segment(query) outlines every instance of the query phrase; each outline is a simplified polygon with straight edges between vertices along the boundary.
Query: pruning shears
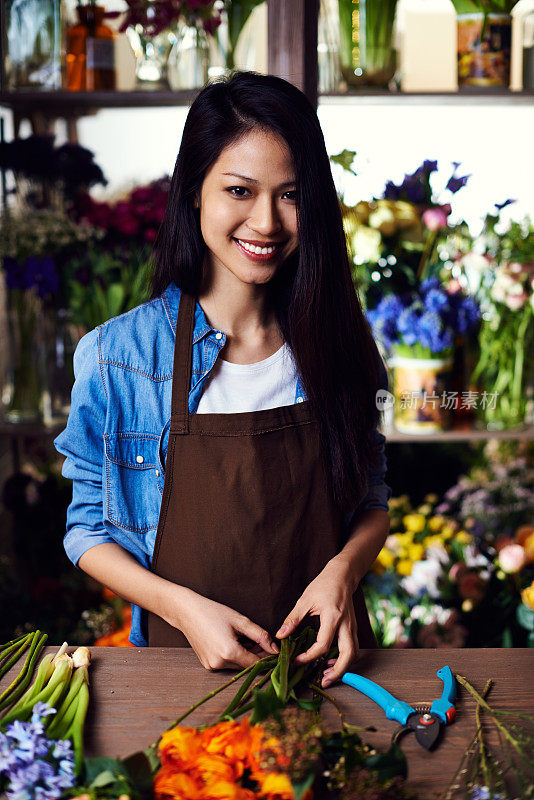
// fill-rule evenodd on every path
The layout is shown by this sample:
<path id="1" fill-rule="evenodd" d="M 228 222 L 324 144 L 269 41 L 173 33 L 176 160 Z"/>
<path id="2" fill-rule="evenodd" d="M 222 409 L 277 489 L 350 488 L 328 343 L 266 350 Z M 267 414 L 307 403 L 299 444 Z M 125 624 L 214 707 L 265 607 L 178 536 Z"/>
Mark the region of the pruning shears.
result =
<path id="1" fill-rule="evenodd" d="M 392 741 L 396 742 L 399 737 L 405 733 L 413 731 L 419 744 L 429 751 L 436 744 L 445 726 L 453 722 L 455 717 L 456 682 L 449 666 L 444 666 L 437 671 L 437 675 L 443 682 L 443 691 L 441 697 L 433 701 L 431 705 L 425 703 L 419 704 L 414 707 L 403 701 L 397 699 L 378 684 L 356 673 L 346 672 L 341 678 L 342 682 L 356 689 L 364 694 L 379 705 L 385 712 L 387 719 L 396 720 L 401 724 L 393 734 Z"/>

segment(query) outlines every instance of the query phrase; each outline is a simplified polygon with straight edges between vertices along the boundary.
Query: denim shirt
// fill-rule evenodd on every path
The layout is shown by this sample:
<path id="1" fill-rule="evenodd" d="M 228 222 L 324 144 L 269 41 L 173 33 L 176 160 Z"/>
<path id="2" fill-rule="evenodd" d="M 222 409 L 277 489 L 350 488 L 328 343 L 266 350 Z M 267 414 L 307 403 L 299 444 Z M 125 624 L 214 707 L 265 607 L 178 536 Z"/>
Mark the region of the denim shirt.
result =
<path id="1" fill-rule="evenodd" d="M 174 344 L 180 289 L 172 282 L 162 295 L 102 324 L 81 338 L 74 355 L 75 382 L 72 390 L 71 409 L 66 427 L 53 442 L 57 451 L 66 456 L 61 473 L 73 481 L 73 497 L 68 509 L 64 546 L 68 557 L 76 567 L 80 558 L 90 547 L 114 541 L 127 550 L 146 568 L 150 568 L 157 530 L 165 476 L 165 461 L 170 425 Z M 208 323 L 203 310 L 197 301 L 194 321 L 189 412 L 196 413 L 205 382 L 226 342 L 226 333 L 215 329 Z M 372 508 L 388 510 L 391 489 L 384 482 L 386 463 L 384 451 L 385 437 L 376 430 L 375 434 L 380 460 L 370 477 L 368 492 L 357 509 L 345 518 L 348 525 L 355 513 Z M 130 640 L 136 646 L 147 646 L 147 613 L 132 603 L 132 626 Z M 307 397 L 298 379 L 294 402 L 303 402 Z"/>

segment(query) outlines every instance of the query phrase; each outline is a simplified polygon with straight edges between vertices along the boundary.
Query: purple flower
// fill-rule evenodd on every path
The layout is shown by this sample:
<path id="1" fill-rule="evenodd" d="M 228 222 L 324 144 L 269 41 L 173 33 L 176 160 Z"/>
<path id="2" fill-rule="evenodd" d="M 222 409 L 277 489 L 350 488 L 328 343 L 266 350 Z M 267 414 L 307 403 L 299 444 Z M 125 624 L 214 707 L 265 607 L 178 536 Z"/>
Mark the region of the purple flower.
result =
<path id="1" fill-rule="evenodd" d="M 74 757 L 71 741 L 58 742 L 48 738 L 44 732 L 43 718 L 56 712 L 46 704 L 38 703 L 34 709 L 30 723 L 16 721 L 7 726 L 5 733 L 0 731 L 0 784 L 6 784 L 6 800 L 54 800 L 62 795 L 65 789 L 72 787 L 74 783 Z"/>
<path id="2" fill-rule="evenodd" d="M 461 177 L 453 175 L 449 180 L 446 186 L 446 188 L 454 194 L 458 192 L 462 188 L 465 186 L 470 176 L 470 175 L 463 176 Z"/>
<path id="3" fill-rule="evenodd" d="M 516 199 L 508 199 L 501 204 L 496 203 L 494 204 L 496 208 L 497 208 L 499 212 L 504 208 L 510 204 L 516 203 Z"/>
<path id="4" fill-rule="evenodd" d="M 4 257 L 3 265 L 6 275 L 6 285 L 9 290 L 16 290 L 27 291 L 35 287 L 39 296 L 43 298 L 58 291 L 59 287 L 59 280 L 53 259 L 49 257 L 41 259 L 31 255 L 21 264 L 11 257 Z"/>

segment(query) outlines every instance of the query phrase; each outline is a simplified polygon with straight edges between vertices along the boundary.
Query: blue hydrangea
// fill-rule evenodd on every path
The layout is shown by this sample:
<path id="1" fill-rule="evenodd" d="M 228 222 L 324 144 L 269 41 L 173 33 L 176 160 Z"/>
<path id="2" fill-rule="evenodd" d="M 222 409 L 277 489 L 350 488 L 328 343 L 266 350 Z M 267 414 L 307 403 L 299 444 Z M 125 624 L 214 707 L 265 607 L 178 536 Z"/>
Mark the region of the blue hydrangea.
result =
<path id="1" fill-rule="evenodd" d="M 397 344 L 412 346 L 418 344 L 428 348 L 432 354 L 437 354 L 454 346 L 456 336 L 468 334 L 480 322 L 480 312 L 478 304 L 474 299 L 459 292 L 447 293 L 438 277 L 431 277 L 421 283 L 417 292 L 412 292 L 401 295 L 388 295 L 382 298 L 376 308 L 366 312 L 374 337 L 390 350 Z"/>
<path id="2" fill-rule="evenodd" d="M 487 786 L 474 786 L 472 790 L 471 800 L 505 800 L 503 793 L 491 792 Z"/>
<path id="3" fill-rule="evenodd" d="M 4 789 L 7 800 L 55 800 L 66 790 L 75 784 L 73 747 L 70 741 L 56 741 L 47 737 L 45 733 L 43 719 L 47 716 L 55 713 L 55 709 L 38 702 L 34 707 L 31 720 L 27 722 L 15 721 L 7 726 L 6 732 L 0 732 L 0 790 Z"/>

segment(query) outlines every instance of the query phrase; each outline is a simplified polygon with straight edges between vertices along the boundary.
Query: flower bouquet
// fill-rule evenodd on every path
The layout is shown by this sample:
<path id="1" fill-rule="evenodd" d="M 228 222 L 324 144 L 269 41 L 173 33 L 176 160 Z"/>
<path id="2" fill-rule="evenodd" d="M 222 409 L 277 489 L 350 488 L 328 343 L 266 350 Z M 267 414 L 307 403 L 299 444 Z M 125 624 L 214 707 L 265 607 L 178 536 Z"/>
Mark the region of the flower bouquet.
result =
<path id="1" fill-rule="evenodd" d="M 436 495 L 428 495 L 423 504 L 414 510 L 406 496 L 390 499 L 392 532 L 363 585 L 375 636 L 381 647 L 432 647 L 527 646 L 532 599 L 530 587 L 534 578 L 534 527 L 521 524 L 508 536 L 494 536 L 473 516 L 457 519 L 451 514 L 443 515 L 452 508 L 447 501 L 439 503 Z"/>
<path id="2" fill-rule="evenodd" d="M 388 364 L 394 368 L 394 391 L 398 404 L 395 409 L 395 426 L 403 432 L 429 433 L 449 426 L 451 409 L 458 406 L 458 392 L 447 392 L 447 377 L 452 367 L 456 338 L 473 330 L 479 321 L 478 306 L 472 298 L 466 295 L 455 285 L 445 288 L 435 276 L 422 282 L 417 291 L 396 295 L 385 295 L 376 308 L 366 312 L 374 336 L 391 355 Z"/>

